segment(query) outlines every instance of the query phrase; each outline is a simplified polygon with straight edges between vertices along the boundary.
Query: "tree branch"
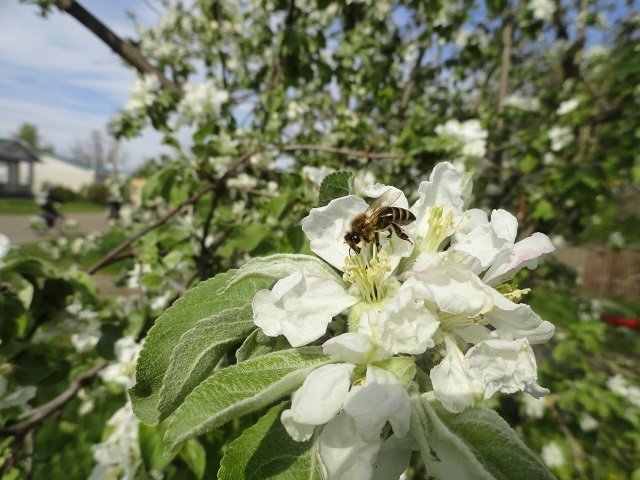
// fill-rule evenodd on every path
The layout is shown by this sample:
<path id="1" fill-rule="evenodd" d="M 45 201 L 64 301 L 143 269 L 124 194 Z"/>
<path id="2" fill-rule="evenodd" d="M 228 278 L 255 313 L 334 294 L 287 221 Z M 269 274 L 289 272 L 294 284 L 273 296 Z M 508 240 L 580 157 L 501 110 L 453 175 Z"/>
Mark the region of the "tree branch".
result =
<path id="1" fill-rule="evenodd" d="M 122 252 L 133 243 L 150 231 L 165 223 L 168 220 L 179 212 L 184 207 L 195 202 L 204 195 L 211 191 L 215 188 L 215 185 L 209 185 L 186 200 L 180 203 L 162 217 L 130 237 L 112 250 L 95 264 L 86 271 L 91 275 L 92 275 L 105 266 L 115 262 L 121 252 Z"/>
<path id="2" fill-rule="evenodd" d="M 498 112 L 502 112 L 504 108 L 504 100 L 507 96 L 509 79 L 511 67 L 511 54 L 513 25 L 513 21 L 510 13 L 507 13 L 503 21 L 502 38 L 502 53 L 500 81 L 498 95 Z M 503 122 L 499 119 L 499 123 Z"/>
<path id="3" fill-rule="evenodd" d="M 317 151 L 363 158 L 375 159 L 392 158 L 403 158 L 411 156 L 411 154 L 401 153 L 373 152 L 363 151 L 344 148 L 326 146 L 309 144 L 293 144 L 289 145 L 268 147 L 265 150 L 273 151 L 294 151 L 298 150 Z"/>
<path id="4" fill-rule="evenodd" d="M 115 53 L 141 73 L 155 74 L 164 88 L 177 93 L 181 93 L 181 87 L 171 81 L 157 68 L 150 63 L 141 53 L 136 47 L 124 41 L 119 37 L 103 23 L 75 0 L 58 0 L 56 3 L 58 7 L 72 16 L 110 47 L 114 53 Z"/>
<path id="5" fill-rule="evenodd" d="M 26 413 L 23 417 L 28 419 L 18 424 L 0 429 L 0 436 L 4 437 L 11 436 L 22 437 L 42 422 L 48 417 L 60 410 L 71 400 L 72 400 L 80 389 L 87 384 L 106 366 L 107 362 L 102 361 L 83 373 L 70 383 L 68 388 L 59 395 L 50 401 Z"/>
<path id="6" fill-rule="evenodd" d="M 404 113 L 411 97 L 418 75 L 427 47 L 422 44 L 419 48 L 418 54 L 415 61 L 409 77 L 408 81 L 404 89 L 401 102 L 401 114 L 405 114 Z"/>

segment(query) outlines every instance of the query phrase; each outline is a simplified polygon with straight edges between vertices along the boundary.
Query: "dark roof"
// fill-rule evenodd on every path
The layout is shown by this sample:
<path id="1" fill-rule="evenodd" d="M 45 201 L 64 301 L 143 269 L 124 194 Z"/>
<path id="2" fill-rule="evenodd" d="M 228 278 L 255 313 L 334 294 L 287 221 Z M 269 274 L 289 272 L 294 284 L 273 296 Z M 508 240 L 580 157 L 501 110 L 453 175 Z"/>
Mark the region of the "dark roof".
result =
<path id="1" fill-rule="evenodd" d="M 31 162 L 39 161 L 39 156 L 31 150 L 31 149 L 24 141 L 17 139 L 8 139 L 0 138 L 0 157 L 1 159 L 17 161 L 33 161 Z"/>

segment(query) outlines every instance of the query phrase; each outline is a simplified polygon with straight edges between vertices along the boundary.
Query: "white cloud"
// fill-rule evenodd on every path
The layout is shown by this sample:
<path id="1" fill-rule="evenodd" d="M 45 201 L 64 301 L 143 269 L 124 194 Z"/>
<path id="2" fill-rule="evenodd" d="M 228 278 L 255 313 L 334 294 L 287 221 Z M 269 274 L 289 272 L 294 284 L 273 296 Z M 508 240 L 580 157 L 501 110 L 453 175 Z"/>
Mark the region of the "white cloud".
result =
<path id="1" fill-rule="evenodd" d="M 108 121 L 127 101 L 130 85 L 136 75 L 108 47 L 71 16 L 55 11 L 46 19 L 39 17 L 37 8 L 12 0 L 0 2 L 0 117 L 0 137 L 5 137 L 16 131 L 22 122 L 29 122 L 37 125 L 44 140 L 65 154 L 77 140 L 86 140 L 94 128 L 103 131 Z M 134 23 L 126 17 L 125 9 L 134 11 L 142 23 L 156 22 L 157 16 L 141 1 L 117 1 L 85 0 L 82 4 L 121 36 L 134 35 Z M 130 167 L 134 167 L 147 157 L 169 149 L 160 145 L 160 135 L 147 128 L 143 137 L 122 143 Z"/>

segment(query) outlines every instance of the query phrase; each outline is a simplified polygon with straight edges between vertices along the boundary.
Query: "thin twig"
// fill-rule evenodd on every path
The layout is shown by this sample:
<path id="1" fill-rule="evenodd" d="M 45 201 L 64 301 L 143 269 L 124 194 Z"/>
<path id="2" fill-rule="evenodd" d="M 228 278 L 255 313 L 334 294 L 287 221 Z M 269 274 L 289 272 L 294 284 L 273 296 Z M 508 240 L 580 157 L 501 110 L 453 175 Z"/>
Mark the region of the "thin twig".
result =
<path id="1" fill-rule="evenodd" d="M 502 48 L 501 71 L 498 98 L 498 111 L 502 112 L 504 105 L 504 101 L 507 95 L 511 64 L 511 50 L 512 42 L 513 20 L 510 13 L 506 13 L 503 23 L 502 34 Z"/>
<path id="2" fill-rule="evenodd" d="M 292 144 L 288 145 L 268 147 L 266 150 L 275 151 L 295 151 L 299 150 L 316 151 L 329 153 L 333 153 L 355 157 L 374 159 L 393 158 L 405 158 L 411 156 L 411 154 L 405 153 L 373 152 L 364 151 L 345 148 L 334 147 L 310 144 Z"/>
<path id="3" fill-rule="evenodd" d="M 22 437 L 53 414 L 62 409 L 69 401 L 73 399 L 79 390 L 88 383 L 104 368 L 107 363 L 106 361 L 102 361 L 80 375 L 70 383 L 68 388 L 52 400 L 26 413 L 21 418 L 28 418 L 20 423 L 4 428 L 0 429 L 0 436 L 3 437 L 11 436 Z"/>
<path id="4" fill-rule="evenodd" d="M 119 255 L 124 250 L 137 240 L 150 231 L 163 224 L 179 212 L 184 207 L 195 202 L 204 195 L 211 191 L 215 188 L 215 185 L 208 185 L 188 199 L 180 203 L 161 218 L 144 228 L 134 235 L 130 237 L 112 250 L 95 264 L 86 271 L 91 275 L 92 275 L 105 266 L 113 263 L 113 259 Z"/>
<path id="5" fill-rule="evenodd" d="M 420 70 L 424 56 L 426 52 L 427 48 L 425 45 L 421 45 L 419 48 L 417 57 L 416 58 L 410 74 L 406 85 L 403 92 L 401 103 L 401 114 L 404 114 L 417 80 L 419 70 Z"/>

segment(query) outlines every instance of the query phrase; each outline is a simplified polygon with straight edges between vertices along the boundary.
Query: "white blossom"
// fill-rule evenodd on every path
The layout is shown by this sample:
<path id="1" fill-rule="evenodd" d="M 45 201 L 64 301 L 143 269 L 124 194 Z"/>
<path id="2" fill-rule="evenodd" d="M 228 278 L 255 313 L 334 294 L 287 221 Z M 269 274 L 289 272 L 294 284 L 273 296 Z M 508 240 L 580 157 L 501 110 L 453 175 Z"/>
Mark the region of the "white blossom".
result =
<path id="1" fill-rule="evenodd" d="M 111 382 L 119 384 L 127 388 L 131 388 L 135 382 L 135 369 L 137 358 L 142 348 L 142 344 L 136 343 L 132 336 L 126 336 L 116 341 L 114 348 L 116 356 L 115 362 L 113 361 L 99 372 L 99 376 L 106 382 Z"/>
<path id="2" fill-rule="evenodd" d="M 622 248 L 626 245 L 625 239 L 623 235 L 620 231 L 615 231 L 610 233 L 607 240 L 609 244 L 616 248 Z"/>
<path id="3" fill-rule="evenodd" d="M 521 110 L 528 111 L 538 111 L 540 108 L 540 102 L 538 98 L 533 97 L 529 97 L 513 94 L 506 97 L 503 101 L 503 105 Z"/>
<path id="4" fill-rule="evenodd" d="M 552 0 L 529 0 L 528 5 L 533 14 L 534 18 L 545 21 L 550 22 L 552 19 L 556 9 L 555 4 Z"/>
<path id="5" fill-rule="evenodd" d="M 101 336 L 101 332 L 97 329 L 91 328 L 84 331 L 77 333 L 72 334 L 70 338 L 72 343 L 74 347 L 78 353 L 85 353 L 94 349 L 96 346 Z"/>
<path id="6" fill-rule="evenodd" d="M 525 409 L 525 414 L 529 417 L 535 419 L 539 419 L 544 416 L 544 412 L 546 408 L 546 400 L 543 398 L 537 398 L 532 396 L 528 394 L 523 394 L 523 401 Z"/>
<path id="7" fill-rule="evenodd" d="M 475 119 L 468 120 L 461 122 L 455 119 L 451 119 L 444 124 L 436 126 L 435 131 L 438 135 L 448 135 L 454 137 L 460 142 L 462 150 L 462 155 L 466 157 L 484 157 L 486 150 L 486 142 L 488 134 L 486 130 L 482 128 L 479 120 Z"/>
<path id="8" fill-rule="evenodd" d="M 157 97 L 158 93 L 162 87 L 156 74 L 145 74 L 141 77 L 136 78 L 131 88 L 130 97 L 124 108 L 126 112 L 137 112 L 152 105 Z"/>
<path id="9" fill-rule="evenodd" d="M 553 468 L 557 468 L 561 467 L 565 464 L 565 460 L 564 455 L 560 447 L 557 442 L 553 441 L 544 446 L 543 446 L 541 455 L 544 462 L 548 467 Z"/>
<path id="10" fill-rule="evenodd" d="M 640 409 L 640 387 L 636 386 L 632 384 L 620 374 L 616 374 L 608 379 L 606 383 L 607 387 L 613 392 L 627 399 L 631 404 Z"/>
<path id="11" fill-rule="evenodd" d="M 137 471 L 142 462 L 138 436 L 139 422 L 132 410 L 131 403 L 127 402 L 124 406 L 117 410 L 107 422 L 107 426 L 113 428 L 109 436 L 104 442 L 93 445 L 92 450 L 93 456 L 96 463 L 90 475 L 88 480 L 103 480 L 107 479 L 134 480 Z"/>
<path id="12" fill-rule="evenodd" d="M 560 116 L 565 115 L 575 110 L 580 104 L 580 100 L 576 98 L 572 98 L 574 99 L 566 100 L 561 103 L 555 113 Z"/>
<path id="13" fill-rule="evenodd" d="M 549 131 L 549 136 L 551 143 L 551 149 L 556 152 L 561 150 L 573 142 L 574 136 L 570 128 L 569 127 L 565 127 L 553 126 Z"/>
<path id="14" fill-rule="evenodd" d="M 197 127 L 201 123 L 219 112 L 221 106 L 228 100 L 229 96 L 228 92 L 217 88 L 213 80 L 206 80 L 203 82 L 194 84 L 189 82 L 183 86 L 184 94 L 178 106 L 178 113 L 182 122 L 189 123 Z"/>
<path id="15" fill-rule="evenodd" d="M 281 419 L 290 436 L 297 441 L 307 440 L 317 431 L 321 467 L 329 478 L 373 478 L 374 468 L 394 473 L 390 478 L 397 478 L 405 469 L 411 452 L 399 445 L 408 432 L 409 408 L 407 388 L 386 363 L 427 353 L 435 364 L 429 372 L 434 396 L 446 409 L 457 413 L 497 394 L 523 391 L 538 399 L 549 392 L 537 384 L 537 364 L 531 345 L 546 342 L 554 333 L 553 325 L 541 319 L 527 304 L 520 302 L 529 290 L 515 288 L 510 279 L 522 268 L 535 268 L 541 255 L 555 250 L 547 236 L 537 232 L 517 242 L 517 218 L 503 210 L 494 210 L 490 216 L 479 210 L 465 210 L 471 188 L 470 177 L 447 162 L 435 166 L 428 180 L 419 184 L 417 201 L 411 207 L 403 193 L 391 186 L 376 184 L 365 187 L 365 194 L 373 199 L 392 193 L 395 207 L 411 210 L 416 220 L 402 226 L 410 241 L 382 232 L 378 244 L 362 242 L 353 248 L 345 242 L 345 234 L 354 228 L 352 219 L 367 210 L 369 203 L 354 195 L 334 199 L 323 207 L 313 209 L 301 223 L 312 251 L 328 263 L 327 268 L 304 266 L 275 282 L 272 288 L 259 291 L 253 299 L 254 322 L 268 336 L 284 335 L 292 346 L 308 345 L 325 335 L 329 322 L 342 313 L 347 320 L 345 332 L 324 342 L 323 351 L 335 363 L 322 366 L 310 374 L 293 396 L 291 408 L 284 411 Z M 333 268 L 342 272 L 342 279 L 334 274 Z"/>
<path id="16" fill-rule="evenodd" d="M 595 418 L 590 415 L 586 413 L 580 416 L 579 423 L 580 427 L 584 432 L 588 432 L 596 430 L 599 426 L 599 422 Z"/>

